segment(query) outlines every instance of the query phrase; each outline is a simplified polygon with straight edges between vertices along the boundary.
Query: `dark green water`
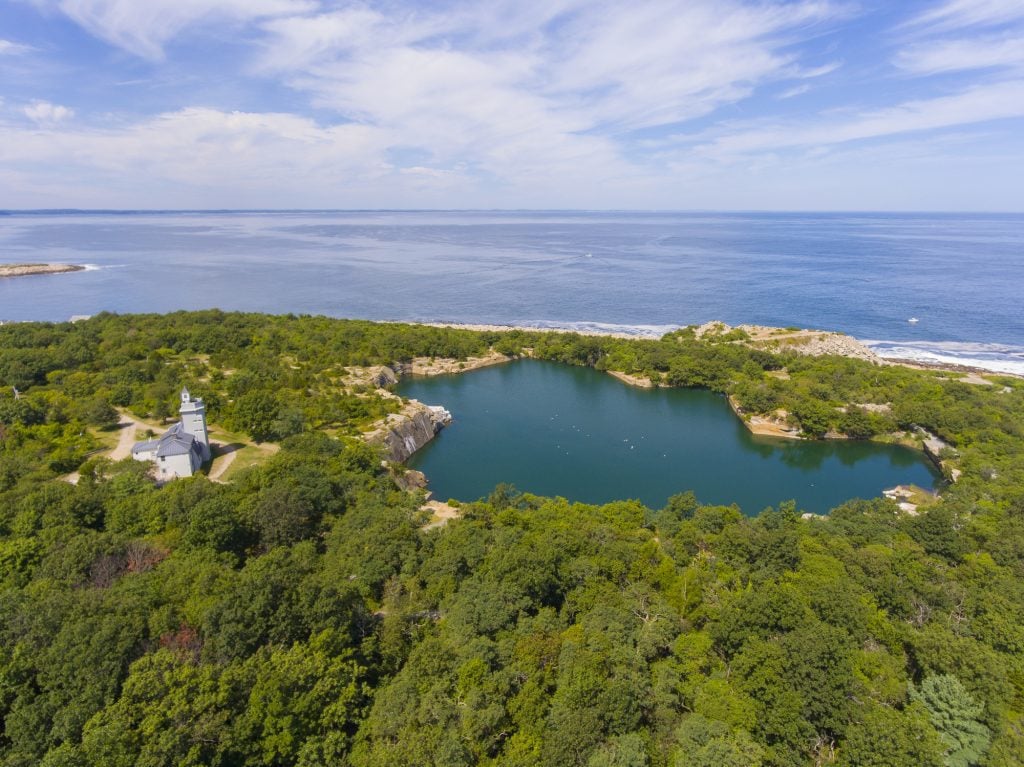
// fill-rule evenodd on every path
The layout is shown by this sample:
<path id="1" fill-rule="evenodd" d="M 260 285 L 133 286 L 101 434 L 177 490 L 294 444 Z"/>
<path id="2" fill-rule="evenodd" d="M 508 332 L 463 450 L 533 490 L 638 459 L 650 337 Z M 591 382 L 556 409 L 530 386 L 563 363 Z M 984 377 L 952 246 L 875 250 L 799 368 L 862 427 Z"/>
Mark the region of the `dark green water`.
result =
<path id="1" fill-rule="evenodd" d="M 497 483 L 510 482 L 523 491 L 593 503 L 636 497 L 652 508 L 660 508 L 673 493 L 692 489 L 702 503 L 737 503 L 749 515 L 788 499 L 795 499 L 800 510 L 822 513 L 852 497 L 875 498 L 884 488 L 910 483 L 934 488 L 942 479 L 922 454 L 902 447 L 843 441 L 795 441 L 751 435 L 720 396 L 706 391 L 675 389 L 646 390 L 628 386 L 601 372 L 553 363 L 527 360 L 463 374 L 410 380 L 399 387 L 400 395 L 449 408 L 455 421 L 409 461 L 409 465 L 426 473 L 436 497 L 474 500 L 489 493 Z"/>

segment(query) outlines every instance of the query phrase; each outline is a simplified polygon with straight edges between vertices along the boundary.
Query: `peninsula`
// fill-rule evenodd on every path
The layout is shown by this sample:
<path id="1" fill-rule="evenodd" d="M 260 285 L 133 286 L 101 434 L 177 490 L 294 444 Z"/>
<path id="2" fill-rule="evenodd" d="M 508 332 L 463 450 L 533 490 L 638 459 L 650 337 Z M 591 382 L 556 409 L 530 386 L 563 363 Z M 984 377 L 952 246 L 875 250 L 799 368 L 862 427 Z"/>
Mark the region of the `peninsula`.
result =
<path id="1" fill-rule="evenodd" d="M 24 264 L 0 264 L 0 278 L 46 274 L 55 274 L 82 271 L 86 268 L 80 265 L 71 264 L 49 263 L 28 263 Z"/>

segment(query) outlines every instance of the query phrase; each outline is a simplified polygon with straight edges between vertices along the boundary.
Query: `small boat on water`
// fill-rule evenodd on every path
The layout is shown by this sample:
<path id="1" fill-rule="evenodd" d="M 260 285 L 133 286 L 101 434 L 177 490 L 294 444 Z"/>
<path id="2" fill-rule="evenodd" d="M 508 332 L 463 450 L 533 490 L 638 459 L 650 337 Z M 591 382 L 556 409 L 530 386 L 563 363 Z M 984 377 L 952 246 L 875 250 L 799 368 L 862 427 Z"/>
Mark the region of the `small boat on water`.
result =
<path id="1" fill-rule="evenodd" d="M 919 322 L 919 319 L 915 317 L 912 317 L 908 319 L 908 323 L 915 324 Z"/>

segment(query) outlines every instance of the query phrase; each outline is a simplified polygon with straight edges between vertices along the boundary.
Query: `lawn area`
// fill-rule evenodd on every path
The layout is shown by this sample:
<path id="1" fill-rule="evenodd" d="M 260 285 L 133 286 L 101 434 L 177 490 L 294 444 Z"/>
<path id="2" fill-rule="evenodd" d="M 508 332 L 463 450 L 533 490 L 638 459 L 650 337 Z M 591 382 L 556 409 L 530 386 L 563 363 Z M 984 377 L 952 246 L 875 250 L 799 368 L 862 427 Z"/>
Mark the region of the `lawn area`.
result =
<path id="1" fill-rule="evenodd" d="M 253 466 L 259 465 L 277 452 L 279 448 L 278 444 L 268 442 L 255 444 L 246 435 L 228 431 L 218 426 L 209 425 L 209 435 L 214 457 L 209 469 L 209 479 L 222 482 L 229 482 L 242 471 Z"/>

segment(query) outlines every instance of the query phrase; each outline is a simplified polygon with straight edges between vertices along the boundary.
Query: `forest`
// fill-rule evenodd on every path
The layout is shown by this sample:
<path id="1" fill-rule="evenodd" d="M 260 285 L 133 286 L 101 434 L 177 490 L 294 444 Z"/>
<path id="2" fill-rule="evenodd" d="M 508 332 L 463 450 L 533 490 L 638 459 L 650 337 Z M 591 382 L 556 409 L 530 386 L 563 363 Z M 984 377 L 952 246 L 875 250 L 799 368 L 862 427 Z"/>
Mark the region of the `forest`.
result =
<path id="1" fill-rule="evenodd" d="M 0 766 L 329 765 L 374 766 L 807 767 L 1009 767 L 1024 763 L 1024 380 L 990 375 L 990 386 L 965 383 L 957 374 L 752 349 L 730 335 L 700 340 L 687 328 L 650 341 L 511 330 L 503 333 L 289 315 L 275 316 L 207 311 L 156 315 L 101 315 L 79 323 L 23 323 L 0 327 Z M 467 358 L 492 350 L 647 376 L 671 386 L 701 387 L 732 396 L 750 413 L 784 410 L 806 435 L 912 440 L 919 429 L 941 437 L 960 478 L 920 515 L 902 514 L 888 498 L 852 499 L 822 517 L 805 520 L 792 502 L 764 510 L 704 505 L 683 487 L 660 510 L 626 499 L 599 507 L 532 495 L 507 485 L 459 504 L 460 518 L 427 528 L 422 494 L 398 489 L 394 471 L 358 434 L 396 407 L 394 400 L 342 383 L 348 366 L 392 365 L 420 357 Z M 98 452 L 122 412 L 159 421 L 172 416 L 181 385 L 206 400 L 212 423 L 281 445 L 273 456 L 224 483 L 199 475 L 157 486 L 139 461 L 110 462 Z"/>

